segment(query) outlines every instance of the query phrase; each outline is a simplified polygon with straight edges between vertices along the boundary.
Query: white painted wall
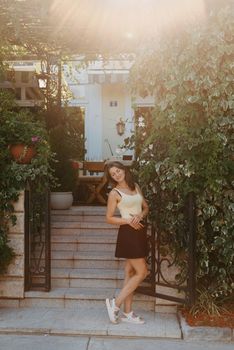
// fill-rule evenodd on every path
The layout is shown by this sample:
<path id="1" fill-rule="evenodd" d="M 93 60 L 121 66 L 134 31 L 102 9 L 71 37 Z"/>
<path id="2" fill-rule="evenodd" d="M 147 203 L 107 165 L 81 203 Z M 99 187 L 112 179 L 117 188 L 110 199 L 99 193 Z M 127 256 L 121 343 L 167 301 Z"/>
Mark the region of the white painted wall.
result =
<path id="1" fill-rule="evenodd" d="M 85 141 L 86 155 L 86 159 L 91 160 L 99 160 L 103 159 L 102 148 L 103 133 L 102 126 L 103 122 L 102 115 L 102 89 L 100 84 L 87 85 L 87 94 L 88 104 L 86 109 L 85 118 L 85 135 L 86 143 Z"/>
<path id="2" fill-rule="evenodd" d="M 85 108 L 85 137 L 86 159 L 93 160 L 101 160 L 110 158 L 112 155 L 110 150 L 110 146 L 114 156 L 119 154 L 115 152 L 119 147 L 124 144 L 124 139 L 132 134 L 135 128 L 134 123 L 134 114 L 133 105 L 138 106 L 151 106 L 155 103 L 151 97 L 144 99 L 138 97 L 133 100 L 126 83 L 116 83 L 114 78 L 123 72 L 123 68 L 130 69 L 131 65 L 128 61 L 125 68 L 122 61 L 118 66 L 117 62 L 106 65 L 102 62 L 96 62 L 79 71 L 73 67 L 72 71 L 73 79 L 66 79 L 69 87 L 75 97 L 70 102 L 70 106 L 80 106 Z M 120 117 L 124 120 L 126 125 L 125 132 L 122 136 L 118 135 L 115 124 L 119 121 Z M 91 84 L 89 81 L 89 74 L 92 75 L 100 76 L 100 82 Z M 112 83 L 106 83 L 105 80 L 104 72 L 109 74 L 113 72 Z M 111 107 L 110 104 L 111 101 L 117 101 L 118 105 Z M 133 154 L 133 151 L 126 151 L 125 154 Z"/>
<path id="3" fill-rule="evenodd" d="M 124 98 L 125 100 L 124 92 L 124 88 L 123 84 L 102 84 L 102 109 L 103 127 L 103 131 L 102 150 L 104 159 L 111 157 L 111 153 L 108 145 L 106 141 L 107 139 L 110 144 L 112 150 L 115 156 L 117 147 L 123 143 L 124 135 L 121 136 L 117 134 L 116 125 L 120 118 L 125 119 L 125 111 Z M 110 106 L 110 101 L 116 101 L 118 106 Z"/>

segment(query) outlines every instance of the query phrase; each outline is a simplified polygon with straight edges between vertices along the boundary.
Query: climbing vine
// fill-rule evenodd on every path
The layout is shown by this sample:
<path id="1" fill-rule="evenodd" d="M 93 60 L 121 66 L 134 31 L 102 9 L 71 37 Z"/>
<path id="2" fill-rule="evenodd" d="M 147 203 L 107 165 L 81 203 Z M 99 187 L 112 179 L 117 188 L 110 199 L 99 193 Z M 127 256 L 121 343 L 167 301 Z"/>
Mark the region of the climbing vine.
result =
<path id="1" fill-rule="evenodd" d="M 233 87 L 233 54 L 234 44 L 232 35 L 234 28 L 234 17 L 230 7 L 226 6 L 210 14 L 204 22 L 194 24 L 174 35 L 169 35 L 154 43 L 152 41 L 139 54 L 132 72 L 131 83 L 134 92 L 145 96 L 149 94 L 155 96 L 155 106 L 152 111 L 138 110 L 136 120 L 137 130 L 136 137 L 126 140 L 126 145 L 138 147 L 138 169 L 139 179 L 149 201 L 151 209 L 151 219 L 154 220 L 159 209 L 161 213 L 161 230 L 168 236 L 173 238 L 169 247 L 170 253 L 180 257 L 179 263 L 186 269 L 182 256 L 186 249 L 186 232 L 183 228 L 183 204 L 188 192 L 194 192 L 197 199 L 197 279 L 198 285 L 206 288 L 214 299 L 218 300 L 231 295 L 234 285 L 234 232 L 233 213 L 234 209 L 233 154 L 233 128 L 234 124 L 233 113 L 234 104 Z"/>

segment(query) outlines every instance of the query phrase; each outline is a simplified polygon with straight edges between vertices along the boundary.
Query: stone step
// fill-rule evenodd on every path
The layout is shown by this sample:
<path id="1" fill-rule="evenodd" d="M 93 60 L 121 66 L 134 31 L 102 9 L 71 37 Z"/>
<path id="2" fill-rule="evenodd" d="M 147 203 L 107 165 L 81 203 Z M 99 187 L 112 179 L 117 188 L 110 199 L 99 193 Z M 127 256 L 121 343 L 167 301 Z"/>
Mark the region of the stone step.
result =
<path id="1" fill-rule="evenodd" d="M 51 227 L 51 236 L 56 235 L 87 235 L 94 236 L 99 235 L 107 236 L 105 235 L 112 236 L 117 236 L 118 231 L 118 227 L 115 227 L 110 225 L 106 227 L 89 227 L 91 223 L 87 223 L 87 225 L 81 228 L 82 227 L 72 227 L 68 226 L 72 223 L 70 223 L 66 226 L 65 222 L 63 224 L 64 227 Z M 149 230 L 147 234 L 150 234 Z"/>
<path id="2" fill-rule="evenodd" d="M 121 289 L 123 286 L 123 280 L 111 279 L 106 279 L 84 278 L 81 277 L 77 278 L 62 278 L 52 277 L 51 280 L 51 287 L 54 288 L 98 288 L 106 290 L 108 288 L 117 288 Z M 43 280 L 40 280 L 40 278 L 34 278 L 33 282 L 36 283 L 43 283 Z"/>
<path id="3" fill-rule="evenodd" d="M 51 252 L 52 259 L 56 256 L 53 254 L 57 252 L 63 254 L 63 252 L 68 252 L 72 253 L 81 252 L 97 252 L 95 251 L 102 252 L 110 251 L 114 257 L 115 247 L 116 245 L 114 240 L 112 243 L 106 243 L 92 242 L 88 243 L 84 242 L 70 243 L 63 244 L 65 243 L 52 243 L 51 246 L 52 247 Z"/>
<path id="4" fill-rule="evenodd" d="M 86 251 L 105 251 L 110 249 L 111 253 L 115 251 L 115 240 L 111 242 L 110 241 L 105 245 L 102 243 L 93 242 L 87 243 L 80 242 L 78 243 L 67 243 L 69 244 L 63 243 L 52 243 L 51 246 L 51 251 L 71 251 L 75 252 Z"/>
<path id="5" fill-rule="evenodd" d="M 90 243 L 85 243 L 79 242 L 77 252 L 74 252 L 74 259 L 80 258 L 79 257 L 79 252 L 94 252 L 98 251 L 102 252 L 107 251 L 111 252 L 113 255 L 114 257 L 114 254 L 116 246 L 114 242 L 112 243 L 105 244 L 101 243 L 100 244 L 96 242 Z"/>
<path id="6" fill-rule="evenodd" d="M 75 268 L 71 269 L 67 268 L 52 268 L 51 275 L 52 287 L 68 287 L 72 288 L 76 287 L 80 287 L 85 288 L 83 287 L 91 288 L 95 287 L 106 288 L 121 288 L 123 284 L 123 280 L 124 276 L 123 271 L 119 271 L 118 269 L 100 269 L 96 268 L 90 269 Z"/>
<path id="7" fill-rule="evenodd" d="M 118 231 L 118 227 L 117 230 L 115 227 L 114 229 L 110 227 L 109 229 L 101 228 L 71 228 L 67 227 L 61 228 L 55 227 L 57 228 L 51 228 L 51 236 L 56 235 L 64 235 L 62 236 L 68 235 L 72 235 L 89 234 L 94 236 L 97 235 L 105 235 L 103 236 L 117 235 Z"/>
<path id="8" fill-rule="evenodd" d="M 73 252 L 65 251 L 63 252 L 53 252 L 52 256 L 51 265 L 52 268 L 73 268 L 90 269 L 94 268 L 101 269 L 124 269 L 125 260 L 119 259 L 113 258 L 113 254 L 108 251 L 91 251 L 83 252 L 85 251 L 75 253 Z M 179 272 L 178 268 L 174 267 L 175 266 L 169 267 L 165 266 L 162 272 L 164 280 L 171 284 L 175 281 L 175 277 Z"/>
<path id="9" fill-rule="evenodd" d="M 72 222 L 62 222 L 56 221 L 51 223 L 51 228 L 54 229 L 58 228 L 59 229 L 90 229 L 94 230 L 99 229 L 109 230 L 109 231 L 113 230 L 117 231 L 118 230 L 118 226 L 114 225 L 111 225 L 105 222 L 80 222 L 76 221 Z"/>
<path id="10" fill-rule="evenodd" d="M 67 251 L 53 251 L 51 252 L 51 256 L 52 260 L 77 260 L 84 259 L 81 257 L 85 255 L 84 254 L 91 260 L 105 260 L 107 259 L 102 259 L 104 253 L 108 253 L 109 258 L 106 260 L 113 260 L 114 256 L 114 254 L 108 249 L 106 250 L 99 250 L 91 251 L 93 250 L 86 251 L 82 250 L 81 252 Z"/>
<path id="11" fill-rule="evenodd" d="M 109 279 L 104 279 L 100 280 L 93 278 L 84 278 L 80 277 L 74 278 L 64 278 L 52 277 L 51 280 L 51 287 L 54 288 L 99 288 L 103 289 L 110 288 L 121 288 L 123 284 L 121 280 Z"/>
<path id="12" fill-rule="evenodd" d="M 123 284 L 123 272 L 116 270 L 108 274 L 106 269 L 100 269 L 102 270 L 94 269 L 90 271 L 96 270 L 95 273 L 88 273 L 84 271 L 89 269 L 82 269 L 75 272 L 76 269 L 73 268 L 74 272 L 70 271 L 54 272 L 55 269 L 53 269 L 51 280 L 51 284 L 52 288 L 94 288 L 98 289 L 115 288 L 122 288 Z M 142 285 L 146 285 L 144 282 Z M 62 269 L 65 270 L 70 270 L 68 269 Z M 39 281 L 34 282 L 40 282 Z"/>
<path id="13" fill-rule="evenodd" d="M 124 259 L 116 259 L 113 252 L 105 251 L 81 251 L 77 254 L 74 255 L 74 252 L 65 251 L 61 253 L 59 252 L 54 252 L 52 255 L 51 264 L 52 268 L 94 268 L 114 268 L 119 267 L 123 268 L 124 264 Z"/>
<path id="14" fill-rule="evenodd" d="M 67 223 L 67 226 L 64 222 L 60 225 L 56 222 L 51 225 L 51 235 L 74 235 L 72 234 L 78 235 L 82 234 L 99 235 L 117 235 L 119 227 L 111 225 L 105 224 L 97 225 L 101 223 L 95 223 L 92 227 L 92 223 L 83 223 L 83 227 L 79 227 L 81 223 L 70 223 L 72 222 Z M 150 229 L 149 227 L 148 234 L 150 234 Z"/>
<path id="15" fill-rule="evenodd" d="M 78 236 L 78 243 L 96 243 L 106 245 L 104 244 L 112 243 L 116 243 L 117 236 L 118 235 L 114 233 L 107 235 L 102 235 L 97 234 L 95 235 L 88 233 L 83 233 Z"/>
<path id="16" fill-rule="evenodd" d="M 72 215 L 98 215 L 100 214 L 105 215 L 106 211 L 106 206 L 72 206 L 70 209 L 66 210 L 51 210 L 51 215 L 58 215 L 56 216 L 65 215 L 67 216 Z"/>
<path id="17" fill-rule="evenodd" d="M 66 244 L 75 243 L 108 243 L 115 243 L 117 238 L 117 235 L 111 234 L 113 235 L 95 234 L 92 235 L 84 233 L 80 233 L 82 234 L 62 235 L 54 235 L 56 234 L 51 235 L 51 243 L 60 243 L 66 245 Z"/>
<path id="18" fill-rule="evenodd" d="M 120 268 L 124 268 L 124 261 L 112 260 L 98 260 L 86 259 L 84 260 L 80 259 L 76 260 L 70 259 L 57 260 L 53 259 L 52 261 L 51 259 L 51 267 L 54 268 L 95 268 L 104 269 L 108 268 L 113 269 Z"/>
<path id="19" fill-rule="evenodd" d="M 70 268 L 66 269 L 60 268 L 55 268 L 51 270 L 51 277 L 64 278 L 77 279 L 81 278 L 86 279 L 96 279 L 100 280 L 107 279 L 123 279 L 124 275 L 123 271 L 119 271 L 118 269 L 103 269 L 101 270 L 97 268 L 96 269 L 92 269 Z"/>
<path id="20" fill-rule="evenodd" d="M 85 250 L 83 251 L 92 250 L 90 251 L 96 250 L 93 245 L 97 244 L 97 250 L 105 250 L 107 249 L 106 245 L 112 244 L 110 245 L 116 244 L 117 236 L 117 232 L 111 232 L 107 234 L 100 233 L 93 230 L 86 230 L 82 233 L 75 233 L 71 234 L 70 232 L 65 234 L 61 234 L 58 232 L 51 234 L 51 247 L 52 251 L 78 251 Z M 90 245 L 90 247 L 87 246 Z M 102 248 L 103 245 L 103 249 Z"/>
<path id="21" fill-rule="evenodd" d="M 113 297 L 119 290 L 115 288 L 53 288 L 50 292 L 46 292 L 32 291 L 25 293 L 25 299 L 19 300 L 19 307 L 34 307 L 38 308 L 42 307 L 63 308 L 69 308 L 78 309 L 83 306 L 92 307 L 99 307 L 102 305 L 105 309 L 105 298 L 109 297 Z M 155 311 L 155 298 L 136 293 L 134 297 L 134 301 L 133 306 L 136 309 L 150 310 Z"/>
<path id="22" fill-rule="evenodd" d="M 106 207 L 86 207 L 85 209 L 81 207 L 73 207 L 69 210 L 52 210 L 51 213 L 51 220 L 54 221 L 75 221 L 84 222 L 88 221 L 93 222 L 106 222 Z M 115 215 L 119 216 L 119 214 L 118 210 L 116 210 Z"/>
<path id="23" fill-rule="evenodd" d="M 106 219 L 105 215 L 92 215 L 94 214 L 87 215 L 83 215 L 77 214 L 79 215 L 59 215 L 61 216 L 56 215 L 52 215 L 51 218 L 51 222 L 93 222 L 106 223 Z"/>
<path id="24" fill-rule="evenodd" d="M 96 260 L 109 261 L 115 261 L 119 262 L 120 261 L 124 262 L 124 259 L 121 259 L 115 258 L 113 253 L 109 250 L 104 251 L 100 251 L 96 250 L 98 251 L 91 251 L 93 252 L 88 251 L 84 251 L 78 252 L 74 254 L 74 258 L 78 260 L 80 259 L 83 260 L 91 260 L 98 261 Z"/>

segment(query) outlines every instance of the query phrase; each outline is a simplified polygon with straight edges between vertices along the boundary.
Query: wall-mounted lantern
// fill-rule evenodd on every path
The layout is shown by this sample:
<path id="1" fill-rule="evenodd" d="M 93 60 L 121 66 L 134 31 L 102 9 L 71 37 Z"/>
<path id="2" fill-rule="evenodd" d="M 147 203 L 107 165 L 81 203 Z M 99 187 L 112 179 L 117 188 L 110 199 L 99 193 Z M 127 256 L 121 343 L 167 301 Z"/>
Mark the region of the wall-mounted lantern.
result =
<path id="1" fill-rule="evenodd" d="M 118 135 L 122 136 L 124 134 L 125 130 L 125 123 L 122 119 L 121 116 L 119 120 L 116 124 L 116 127 Z"/>

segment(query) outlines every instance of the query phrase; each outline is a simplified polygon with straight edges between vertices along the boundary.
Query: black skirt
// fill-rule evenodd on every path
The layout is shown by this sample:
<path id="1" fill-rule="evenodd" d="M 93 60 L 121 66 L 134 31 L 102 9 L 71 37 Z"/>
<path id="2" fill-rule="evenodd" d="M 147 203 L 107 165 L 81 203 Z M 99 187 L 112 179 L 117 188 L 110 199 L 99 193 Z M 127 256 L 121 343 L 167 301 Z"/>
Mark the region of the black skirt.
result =
<path id="1" fill-rule="evenodd" d="M 139 258 L 143 258 L 147 256 L 148 255 L 147 234 L 147 226 L 145 225 L 142 229 L 138 230 L 136 230 L 132 227 L 131 226 L 126 224 L 127 225 L 121 225 L 118 232 L 117 242 L 116 246 L 115 257 L 120 258 L 134 259 Z"/>

